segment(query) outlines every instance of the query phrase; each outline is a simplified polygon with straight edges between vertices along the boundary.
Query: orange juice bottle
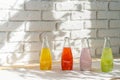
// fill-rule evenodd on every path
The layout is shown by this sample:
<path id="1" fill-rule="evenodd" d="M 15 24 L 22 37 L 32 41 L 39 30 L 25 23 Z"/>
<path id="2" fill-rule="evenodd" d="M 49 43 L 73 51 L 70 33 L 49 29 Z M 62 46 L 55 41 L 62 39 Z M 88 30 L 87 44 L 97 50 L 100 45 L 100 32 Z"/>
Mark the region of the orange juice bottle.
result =
<path id="1" fill-rule="evenodd" d="M 65 38 L 64 47 L 62 53 L 61 60 L 61 64 L 62 70 L 72 70 L 73 68 L 73 60 L 72 51 L 70 46 L 69 39 L 68 37 Z"/>
<path id="2" fill-rule="evenodd" d="M 47 37 L 44 37 L 43 40 L 41 51 L 40 58 L 40 69 L 43 70 L 51 70 L 52 68 L 52 57 L 51 53 L 48 42 Z"/>
<path id="3" fill-rule="evenodd" d="M 113 59 L 112 50 L 110 45 L 110 41 L 109 38 L 105 38 L 104 45 L 101 58 L 101 68 L 102 72 L 107 72 L 112 71 L 113 67 Z"/>

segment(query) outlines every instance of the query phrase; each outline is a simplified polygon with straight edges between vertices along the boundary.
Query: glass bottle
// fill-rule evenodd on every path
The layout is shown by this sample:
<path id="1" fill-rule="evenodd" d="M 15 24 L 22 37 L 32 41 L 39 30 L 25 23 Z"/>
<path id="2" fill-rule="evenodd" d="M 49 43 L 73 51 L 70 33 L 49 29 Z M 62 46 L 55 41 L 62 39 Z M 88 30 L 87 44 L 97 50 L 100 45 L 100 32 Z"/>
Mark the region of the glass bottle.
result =
<path id="1" fill-rule="evenodd" d="M 107 72 L 112 71 L 113 67 L 113 58 L 112 51 L 110 43 L 110 39 L 109 38 L 105 38 L 104 43 L 104 45 L 101 58 L 101 68 L 102 72 Z"/>
<path id="2" fill-rule="evenodd" d="M 85 38 L 83 41 L 82 46 L 80 58 L 80 70 L 83 71 L 90 71 L 91 69 L 92 64 L 92 60 L 90 51 L 88 39 Z"/>
<path id="3" fill-rule="evenodd" d="M 43 36 L 43 41 L 41 50 L 40 59 L 40 69 L 43 70 L 51 70 L 52 66 L 52 57 L 51 53 L 48 42 L 47 36 L 45 36 L 44 38 Z"/>
<path id="4" fill-rule="evenodd" d="M 72 70 L 73 68 L 73 58 L 72 51 L 70 46 L 70 42 L 68 37 L 66 37 L 65 40 L 63 49 L 61 59 L 61 64 L 62 70 Z"/>

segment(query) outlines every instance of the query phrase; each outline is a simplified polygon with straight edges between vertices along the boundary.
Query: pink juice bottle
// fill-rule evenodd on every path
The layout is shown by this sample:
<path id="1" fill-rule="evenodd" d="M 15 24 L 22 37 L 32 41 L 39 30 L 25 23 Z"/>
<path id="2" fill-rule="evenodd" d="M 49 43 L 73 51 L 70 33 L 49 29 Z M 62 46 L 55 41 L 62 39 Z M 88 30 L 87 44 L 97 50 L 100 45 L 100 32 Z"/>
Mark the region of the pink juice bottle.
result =
<path id="1" fill-rule="evenodd" d="M 90 71 L 91 69 L 92 64 L 92 60 L 89 46 L 88 43 L 89 45 L 88 40 L 89 39 L 84 39 L 82 46 L 82 48 L 80 58 L 80 70 L 83 71 Z"/>

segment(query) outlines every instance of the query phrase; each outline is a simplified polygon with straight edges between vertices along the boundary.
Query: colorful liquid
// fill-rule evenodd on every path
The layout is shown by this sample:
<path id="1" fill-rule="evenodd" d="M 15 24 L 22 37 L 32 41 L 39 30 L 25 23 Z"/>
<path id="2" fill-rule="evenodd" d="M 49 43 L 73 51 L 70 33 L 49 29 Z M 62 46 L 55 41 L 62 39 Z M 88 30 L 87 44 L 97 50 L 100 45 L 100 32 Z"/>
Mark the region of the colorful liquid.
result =
<path id="1" fill-rule="evenodd" d="M 113 62 L 112 49 L 110 48 L 104 48 L 103 51 L 101 58 L 101 68 L 102 72 L 107 72 L 112 71 L 113 67 Z"/>
<path id="2" fill-rule="evenodd" d="M 88 48 L 83 48 L 81 52 L 80 61 L 80 70 L 84 70 L 82 71 L 87 70 L 91 70 L 92 60 L 90 53 L 90 49 Z"/>
<path id="3" fill-rule="evenodd" d="M 40 58 L 40 69 L 43 70 L 51 70 L 52 66 L 52 57 L 50 51 L 50 49 L 48 48 L 42 48 Z"/>
<path id="4" fill-rule="evenodd" d="M 63 50 L 62 54 L 61 63 L 62 70 L 72 70 L 73 68 L 73 58 L 71 48 L 67 47 L 64 47 Z"/>

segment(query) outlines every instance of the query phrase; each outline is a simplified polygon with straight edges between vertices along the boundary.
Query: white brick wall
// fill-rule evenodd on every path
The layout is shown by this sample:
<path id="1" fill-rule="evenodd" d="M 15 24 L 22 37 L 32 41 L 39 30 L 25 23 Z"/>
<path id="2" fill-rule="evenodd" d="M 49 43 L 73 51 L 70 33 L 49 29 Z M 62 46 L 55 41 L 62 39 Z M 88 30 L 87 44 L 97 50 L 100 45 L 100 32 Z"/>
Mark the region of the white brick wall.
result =
<path id="1" fill-rule="evenodd" d="M 116 2 L 110 2 L 110 7 L 109 5 L 110 10 L 120 10 L 120 3 Z"/>
<path id="2" fill-rule="evenodd" d="M 10 11 L 10 20 L 17 20 L 15 21 L 20 20 L 40 20 L 41 18 L 41 14 L 40 16 L 41 12 L 39 11 Z"/>
<path id="3" fill-rule="evenodd" d="M 53 2 L 47 1 L 46 1 L 42 0 L 44 1 L 38 0 L 33 1 L 35 0 L 27 0 L 25 4 L 25 9 L 28 10 L 53 10 L 51 9 L 55 8 Z"/>
<path id="4" fill-rule="evenodd" d="M 31 52 L 36 51 L 40 51 L 41 47 L 41 43 L 39 42 L 32 42 L 30 43 L 25 43 L 25 45 L 24 49 L 26 52 L 30 52 L 31 50 Z"/>
<path id="5" fill-rule="evenodd" d="M 35 21 L 33 22 L 26 22 L 26 31 L 50 31 L 55 30 L 55 27 L 56 23 L 54 22 L 39 22 Z"/>
<path id="6" fill-rule="evenodd" d="M 120 20 L 111 20 L 110 23 L 110 28 L 120 28 Z"/>
<path id="7" fill-rule="evenodd" d="M 0 42 L 5 42 L 7 38 L 7 33 L 5 32 L 0 32 Z"/>
<path id="8" fill-rule="evenodd" d="M 108 2 L 100 1 L 96 1 L 98 2 L 92 1 L 94 2 L 85 2 L 85 9 L 90 10 L 100 11 L 101 10 L 107 10 L 108 8 Z"/>
<path id="9" fill-rule="evenodd" d="M 98 13 L 97 18 L 100 19 L 120 19 L 120 12 L 118 11 L 98 11 Z M 113 14 L 114 14 L 114 15 L 113 16 Z"/>
<path id="10" fill-rule="evenodd" d="M 21 21 L 23 22 L 19 21 L 21 22 L 13 21 L 15 22 L 10 21 L 12 22 L 2 21 L 0 23 L 1 24 L 0 29 L 0 31 L 7 31 L 5 32 L 14 31 L 24 31 L 25 27 L 25 22 Z"/>
<path id="11" fill-rule="evenodd" d="M 8 64 L 13 64 L 25 62 L 25 63 L 30 62 L 39 62 L 39 55 L 42 43 L 40 42 L 39 35 L 44 32 L 47 32 L 48 37 L 53 59 L 56 60 L 60 59 L 64 41 L 65 36 L 66 37 L 70 37 L 71 44 L 74 58 L 78 58 L 80 54 L 81 48 L 81 39 L 88 37 L 89 39 L 89 44 L 91 49 L 91 53 L 92 57 L 98 57 L 100 58 L 104 41 L 104 37 L 110 37 L 112 49 L 113 49 L 113 54 L 119 56 L 120 56 L 120 50 L 119 52 L 120 46 L 120 1 L 118 0 L 11 0 L 1 0 L 0 3 L 0 56 L 0 63 L 1 65 Z"/>
<path id="12" fill-rule="evenodd" d="M 73 12 L 72 14 L 72 18 L 73 20 L 86 19 L 96 19 L 96 11 L 83 11 L 79 12 Z"/>
<path id="13" fill-rule="evenodd" d="M 93 29 L 91 28 L 97 29 L 108 28 L 108 20 L 86 20 L 85 23 L 85 28 L 86 28 Z"/>
<path id="14" fill-rule="evenodd" d="M 57 29 L 62 30 L 75 30 L 84 28 L 84 22 L 82 21 L 67 21 L 63 22 L 57 23 Z"/>
<path id="15" fill-rule="evenodd" d="M 72 39 L 76 39 L 88 37 L 89 38 L 96 38 L 96 30 L 83 29 L 85 30 L 80 30 L 72 31 L 71 36 Z"/>
<path id="16" fill-rule="evenodd" d="M 64 11 L 43 11 L 42 16 L 42 20 L 66 20 L 70 17 L 70 13 L 66 11 L 62 12 Z"/>
<path id="17" fill-rule="evenodd" d="M 82 8 L 83 2 L 73 1 L 64 1 L 66 2 L 61 2 L 56 4 L 56 9 L 59 10 L 66 11 L 69 10 L 67 11 L 72 10 L 70 11 L 77 10 L 81 10 Z"/>
<path id="18" fill-rule="evenodd" d="M 107 37 L 105 36 L 112 37 L 119 37 L 120 35 L 120 29 L 105 29 L 103 30 L 99 30 L 98 32 L 98 36 L 101 37 Z"/>
<path id="19" fill-rule="evenodd" d="M 0 20 L 8 20 L 9 16 L 9 11 L 7 10 L 0 10 Z"/>

